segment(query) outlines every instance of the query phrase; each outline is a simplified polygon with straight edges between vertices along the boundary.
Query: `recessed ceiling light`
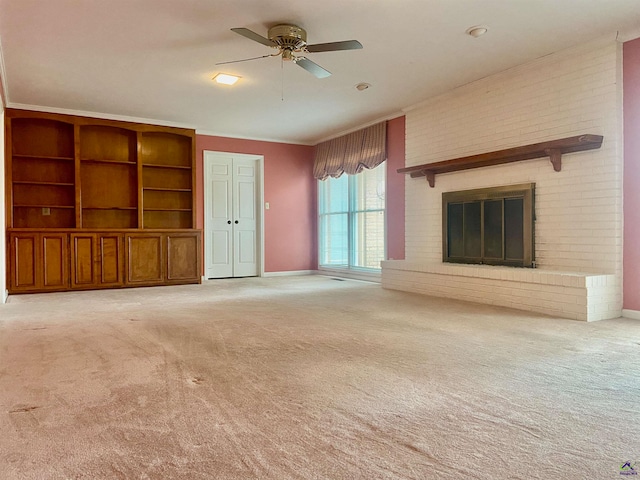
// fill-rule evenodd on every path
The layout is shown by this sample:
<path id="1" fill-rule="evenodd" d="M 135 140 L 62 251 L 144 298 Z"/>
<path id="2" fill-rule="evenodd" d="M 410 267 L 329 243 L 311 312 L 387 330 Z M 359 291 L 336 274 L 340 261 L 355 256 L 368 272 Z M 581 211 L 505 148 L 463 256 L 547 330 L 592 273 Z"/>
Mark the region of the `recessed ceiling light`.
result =
<path id="1" fill-rule="evenodd" d="M 363 91 L 371 87 L 371 85 L 367 83 L 362 82 L 355 85 L 355 88 L 359 91 Z"/>
<path id="2" fill-rule="evenodd" d="M 232 75 L 221 73 L 220 73 L 213 77 L 213 78 L 217 83 L 227 85 L 232 85 L 236 83 L 240 78 L 240 77 Z"/>
<path id="3" fill-rule="evenodd" d="M 487 33 L 488 29 L 487 27 L 483 26 L 474 26 L 467 29 L 466 33 L 471 36 L 475 38 L 477 38 Z"/>

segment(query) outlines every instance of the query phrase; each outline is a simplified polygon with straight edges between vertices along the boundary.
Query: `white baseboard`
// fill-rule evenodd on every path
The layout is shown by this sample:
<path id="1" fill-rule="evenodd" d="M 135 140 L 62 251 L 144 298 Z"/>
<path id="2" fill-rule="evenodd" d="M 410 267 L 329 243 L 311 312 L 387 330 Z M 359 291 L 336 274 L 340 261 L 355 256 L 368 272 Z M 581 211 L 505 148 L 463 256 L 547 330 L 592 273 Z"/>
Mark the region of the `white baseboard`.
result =
<path id="1" fill-rule="evenodd" d="M 640 320 L 640 311 L 635 310 L 623 309 L 622 312 L 622 317 L 638 320 Z"/>
<path id="2" fill-rule="evenodd" d="M 9 294 L 8 290 L 5 290 L 3 295 L 2 302 L 0 302 L 1 303 L 6 303 L 8 299 Z"/>
<path id="3" fill-rule="evenodd" d="M 366 272 L 350 269 L 335 269 L 321 268 L 318 270 L 318 274 L 333 277 L 348 278 L 348 279 L 364 281 L 368 282 L 381 283 L 381 272 Z"/>
<path id="4" fill-rule="evenodd" d="M 299 270 L 297 271 L 288 271 L 268 272 L 264 272 L 263 276 L 266 277 L 289 276 L 306 275 L 313 275 L 319 273 L 315 270 Z"/>

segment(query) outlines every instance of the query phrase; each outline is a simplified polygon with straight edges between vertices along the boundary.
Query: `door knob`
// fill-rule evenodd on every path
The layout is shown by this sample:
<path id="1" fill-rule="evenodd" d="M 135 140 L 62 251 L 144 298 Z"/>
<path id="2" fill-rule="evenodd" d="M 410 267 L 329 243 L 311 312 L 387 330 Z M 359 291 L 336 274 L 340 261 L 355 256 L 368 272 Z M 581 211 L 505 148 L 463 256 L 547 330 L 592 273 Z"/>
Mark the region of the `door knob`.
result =
<path id="1" fill-rule="evenodd" d="M 240 222 L 237 220 L 236 219 L 235 224 L 238 224 Z"/>
<path id="2" fill-rule="evenodd" d="M 228 220 L 227 223 L 230 224 L 231 224 L 231 220 Z"/>

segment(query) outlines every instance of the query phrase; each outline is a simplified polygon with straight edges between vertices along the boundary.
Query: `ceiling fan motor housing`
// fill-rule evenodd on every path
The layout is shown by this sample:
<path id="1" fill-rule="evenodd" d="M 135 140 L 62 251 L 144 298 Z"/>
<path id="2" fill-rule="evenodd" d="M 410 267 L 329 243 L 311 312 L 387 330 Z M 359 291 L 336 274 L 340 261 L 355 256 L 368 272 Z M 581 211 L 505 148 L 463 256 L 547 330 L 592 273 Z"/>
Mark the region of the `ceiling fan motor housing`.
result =
<path id="1" fill-rule="evenodd" d="M 268 31 L 268 38 L 280 47 L 283 48 L 293 50 L 299 50 L 306 46 L 307 35 L 305 30 L 297 26 L 284 24 L 271 27 Z"/>

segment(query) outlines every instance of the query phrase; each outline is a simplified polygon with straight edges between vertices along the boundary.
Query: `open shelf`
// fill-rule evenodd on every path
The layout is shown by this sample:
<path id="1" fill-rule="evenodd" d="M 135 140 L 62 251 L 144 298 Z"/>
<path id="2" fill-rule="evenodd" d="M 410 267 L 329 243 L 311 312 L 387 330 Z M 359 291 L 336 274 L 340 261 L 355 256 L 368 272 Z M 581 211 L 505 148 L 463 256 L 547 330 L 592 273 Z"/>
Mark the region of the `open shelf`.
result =
<path id="1" fill-rule="evenodd" d="M 112 207 L 110 206 L 108 207 L 84 207 L 81 209 L 86 210 L 137 210 L 137 207 L 124 207 L 116 206 Z"/>
<path id="2" fill-rule="evenodd" d="M 110 164 L 131 165 L 136 165 L 136 162 L 132 161 L 113 160 L 109 159 L 86 159 L 82 158 L 80 162 L 87 163 L 95 163 Z"/>
<path id="3" fill-rule="evenodd" d="M 52 160 L 74 161 L 74 127 L 72 123 L 52 118 L 11 118 L 11 149 L 12 157 L 17 159 L 28 157 Z"/>
<path id="4" fill-rule="evenodd" d="M 129 163 L 135 164 L 137 153 L 137 135 L 135 131 L 109 125 L 91 124 L 80 126 L 80 158 L 95 161 L 101 161 Z"/>
<path id="5" fill-rule="evenodd" d="M 190 170 L 191 170 L 191 167 L 186 166 L 172 165 L 150 164 L 143 164 L 144 169 L 145 168 L 154 168 L 169 169 Z"/>
<path id="6" fill-rule="evenodd" d="M 72 183 L 53 182 L 41 181 L 16 181 L 18 180 L 12 182 L 15 184 L 24 185 L 32 185 L 53 186 L 68 186 L 72 187 L 75 185 Z"/>
<path id="7" fill-rule="evenodd" d="M 169 189 L 179 191 L 191 192 L 192 182 L 192 171 L 187 169 L 144 168 L 142 173 L 143 177 L 143 189 L 149 191 L 165 189 Z"/>
<path id="8" fill-rule="evenodd" d="M 187 136 L 168 132 L 142 132 L 140 138 L 140 152 L 142 164 L 146 167 L 153 166 L 162 167 L 192 169 L 193 143 L 191 138 Z"/>
<path id="9" fill-rule="evenodd" d="M 14 206 L 35 205 L 40 206 L 67 206 L 74 209 L 75 201 L 75 189 L 67 185 L 32 184 L 24 183 L 13 183 L 13 198 Z"/>
<path id="10" fill-rule="evenodd" d="M 40 208 L 63 209 L 73 209 L 76 208 L 72 205 L 59 205 L 37 204 L 14 204 L 14 207 L 19 208 Z"/>
<path id="11" fill-rule="evenodd" d="M 75 164 L 72 162 L 61 162 L 55 159 L 47 158 L 41 158 L 25 157 L 17 161 L 12 161 L 11 173 L 13 185 L 47 185 L 52 186 L 57 184 L 62 185 L 75 185 Z"/>
<path id="12" fill-rule="evenodd" d="M 189 210 L 146 210 L 143 214 L 143 228 L 148 229 L 178 229 L 191 228 L 190 226 L 192 222 L 192 212 Z"/>
<path id="13" fill-rule="evenodd" d="M 437 162 L 402 168 L 397 170 L 398 173 L 410 174 L 411 178 L 425 177 L 431 187 L 435 187 L 435 175 L 489 166 L 499 165 L 545 157 L 549 157 L 555 171 L 561 171 L 561 158 L 562 154 L 577 152 L 600 148 L 604 136 L 586 134 L 577 136 L 496 151 Z"/>
<path id="14" fill-rule="evenodd" d="M 89 228 L 110 229 L 127 228 L 137 228 L 137 212 L 135 208 L 131 209 L 115 208 L 104 209 L 100 208 L 82 208 L 82 228 Z"/>
<path id="15" fill-rule="evenodd" d="M 75 214 L 74 207 L 54 205 L 14 205 L 13 214 L 15 228 L 36 228 L 40 229 L 47 228 L 75 228 Z M 43 215 L 43 208 L 49 209 L 49 215 Z"/>
<path id="16" fill-rule="evenodd" d="M 154 187 L 143 187 L 143 190 L 154 191 L 178 192 L 191 192 L 191 188 L 174 188 Z"/>
<path id="17" fill-rule="evenodd" d="M 188 208 L 145 208 L 144 211 L 174 211 L 185 212 L 189 212 L 192 210 Z"/>
<path id="18" fill-rule="evenodd" d="M 29 154 L 17 154 L 15 153 L 12 155 L 14 159 L 23 159 L 27 158 L 34 159 L 50 160 L 61 161 L 74 161 L 74 157 L 58 156 L 35 155 Z"/>

